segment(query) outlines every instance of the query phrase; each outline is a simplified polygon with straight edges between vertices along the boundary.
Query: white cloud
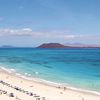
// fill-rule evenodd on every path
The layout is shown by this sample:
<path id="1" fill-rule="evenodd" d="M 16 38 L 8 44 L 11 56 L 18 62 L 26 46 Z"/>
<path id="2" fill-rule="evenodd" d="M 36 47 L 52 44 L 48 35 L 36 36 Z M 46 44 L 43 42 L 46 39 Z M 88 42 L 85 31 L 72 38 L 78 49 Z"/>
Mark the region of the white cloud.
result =
<path id="1" fill-rule="evenodd" d="M 84 33 L 84 35 L 76 34 L 70 34 L 70 32 L 68 31 L 56 31 L 42 32 L 35 32 L 30 28 L 15 29 L 12 29 L 9 28 L 5 29 L 0 29 L 0 36 L 30 36 L 34 39 L 42 39 L 57 40 L 71 40 L 75 39 L 78 40 L 76 39 L 85 40 L 93 40 L 100 39 L 100 35 L 93 35 L 89 34 L 85 35 Z"/>
<path id="2" fill-rule="evenodd" d="M 32 29 L 28 28 L 18 29 L 11 29 L 7 28 L 9 29 L 0 29 L 0 36 L 4 36 L 13 35 L 21 35 L 19 36 L 24 35 L 31 35 L 32 33 Z"/>

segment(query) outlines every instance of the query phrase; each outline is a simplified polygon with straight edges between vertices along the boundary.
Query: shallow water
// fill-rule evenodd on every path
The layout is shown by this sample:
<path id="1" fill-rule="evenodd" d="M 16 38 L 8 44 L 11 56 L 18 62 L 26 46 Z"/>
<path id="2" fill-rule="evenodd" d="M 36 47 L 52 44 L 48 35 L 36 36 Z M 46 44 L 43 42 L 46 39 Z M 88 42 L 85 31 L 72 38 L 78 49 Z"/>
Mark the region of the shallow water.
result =
<path id="1" fill-rule="evenodd" d="M 59 83 L 66 84 L 64 85 L 74 86 L 80 88 L 92 90 L 100 92 L 100 49 L 76 49 L 78 48 L 74 49 L 42 49 L 24 48 L 18 48 L 8 49 L 6 48 L 2 49 L 1 47 L 0 52 L 0 65 L 10 69 L 15 69 L 17 73 L 20 73 L 24 75 L 24 74 L 28 76 L 39 78 L 54 82 Z"/>

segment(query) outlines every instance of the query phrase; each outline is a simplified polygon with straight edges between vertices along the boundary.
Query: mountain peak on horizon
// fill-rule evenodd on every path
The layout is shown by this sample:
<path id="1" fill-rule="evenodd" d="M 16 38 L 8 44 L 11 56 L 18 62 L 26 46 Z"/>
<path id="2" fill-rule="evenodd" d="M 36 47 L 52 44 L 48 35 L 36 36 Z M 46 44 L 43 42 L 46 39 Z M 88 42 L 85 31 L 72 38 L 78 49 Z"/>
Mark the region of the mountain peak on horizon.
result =
<path id="1" fill-rule="evenodd" d="M 44 43 L 39 46 L 36 48 L 65 48 L 66 46 L 62 44 L 58 43 Z"/>
<path id="2" fill-rule="evenodd" d="M 38 48 L 100 48 L 100 46 L 93 45 L 89 45 L 87 44 L 88 45 L 84 44 L 80 44 L 82 43 L 78 44 L 73 44 L 67 45 L 69 44 L 66 45 L 58 43 L 44 43 L 37 47 Z"/>

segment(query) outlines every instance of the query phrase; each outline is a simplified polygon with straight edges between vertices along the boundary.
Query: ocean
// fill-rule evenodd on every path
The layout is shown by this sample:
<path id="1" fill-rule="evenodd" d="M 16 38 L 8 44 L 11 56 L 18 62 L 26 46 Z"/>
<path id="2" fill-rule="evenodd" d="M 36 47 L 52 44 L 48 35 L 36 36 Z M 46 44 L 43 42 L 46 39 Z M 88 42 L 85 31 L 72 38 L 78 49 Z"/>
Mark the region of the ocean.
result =
<path id="1" fill-rule="evenodd" d="M 63 49 L 43 49 L 25 48 L 1 48 L 0 51 L 0 66 L 1 68 L 5 68 L 16 72 L 18 75 L 18 73 L 27 77 L 29 77 L 43 80 L 48 81 L 55 83 L 62 84 L 64 85 L 78 88 L 83 89 L 100 92 L 100 48 L 77 48 L 71 49 L 73 48 Z"/>

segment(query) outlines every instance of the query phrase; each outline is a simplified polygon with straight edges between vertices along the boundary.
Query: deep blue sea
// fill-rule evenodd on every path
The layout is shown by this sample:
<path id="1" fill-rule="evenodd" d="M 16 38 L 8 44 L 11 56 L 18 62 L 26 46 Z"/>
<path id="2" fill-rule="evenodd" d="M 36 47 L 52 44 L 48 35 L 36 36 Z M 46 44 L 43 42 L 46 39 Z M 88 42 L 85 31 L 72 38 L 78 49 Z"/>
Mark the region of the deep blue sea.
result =
<path id="1" fill-rule="evenodd" d="M 44 79 L 45 80 L 63 84 L 66 85 L 88 90 L 99 91 L 100 93 L 100 49 L 92 49 L 94 48 L 88 49 L 90 48 L 86 49 L 76 49 L 78 48 L 70 49 L 72 48 L 64 49 L 42 49 L 24 48 L 12 48 L 14 49 L 8 48 L 10 49 L 5 48 L 1 48 L 0 51 L 0 66 L 2 66 L 9 69 L 15 69 L 17 73 L 36 78 Z"/>

